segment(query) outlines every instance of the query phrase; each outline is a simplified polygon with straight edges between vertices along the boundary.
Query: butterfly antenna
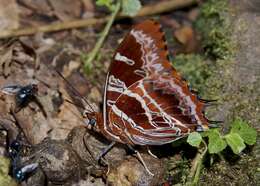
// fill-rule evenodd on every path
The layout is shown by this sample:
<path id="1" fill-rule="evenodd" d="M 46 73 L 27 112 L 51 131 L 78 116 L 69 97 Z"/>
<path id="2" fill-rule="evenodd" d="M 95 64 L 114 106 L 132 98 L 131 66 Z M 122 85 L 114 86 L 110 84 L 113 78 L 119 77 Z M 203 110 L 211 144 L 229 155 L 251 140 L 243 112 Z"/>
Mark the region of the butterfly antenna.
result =
<path id="1" fill-rule="evenodd" d="M 71 84 L 60 72 L 55 69 L 54 69 L 59 76 L 63 79 L 74 93 L 78 96 L 90 107 L 93 112 L 95 112 L 93 108 L 89 102 L 74 88 Z"/>
<path id="2" fill-rule="evenodd" d="M 83 106 L 72 101 L 68 99 L 65 99 L 65 101 L 71 104 L 76 106 L 76 107 L 90 111 L 90 110 L 87 109 Z"/>
<path id="3" fill-rule="evenodd" d="M 211 120 L 207 119 L 207 120 L 209 124 L 208 123 L 209 128 L 219 128 L 220 126 L 221 123 L 222 125 L 224 121 L 219 121 Z"/>
<path id="4" fill-rule="evenodd" d="M 218 99 L 212 100 L 203 99 L 199 97 L 198 99 L 202 102 L 207 104 L 208 103 L 215 103 L 219 100 L 216 100 Z"/>

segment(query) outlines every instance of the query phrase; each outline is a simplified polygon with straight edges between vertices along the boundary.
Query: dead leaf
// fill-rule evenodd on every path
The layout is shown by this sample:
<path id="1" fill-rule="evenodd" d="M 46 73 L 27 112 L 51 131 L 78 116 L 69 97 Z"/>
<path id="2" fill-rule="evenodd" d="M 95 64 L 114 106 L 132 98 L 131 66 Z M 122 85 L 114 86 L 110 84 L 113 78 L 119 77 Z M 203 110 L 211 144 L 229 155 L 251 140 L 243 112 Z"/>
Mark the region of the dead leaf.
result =
<path id="1" fill-rule="evenodd" d="M 95 101 L 93 102 L 98 102 L 98 103 L 102 102 L 102 95 L 98 88 L 97 87 L 93 87 L 90 92 L 88 96 L 88 99 Z"/>
<path id="2" fill-rule="evenodd" d="M 76 18 L 79 18 L 81 14 L 81 10 L 82 6 L 81 1 L 77 0 L 72 0 L 74 1 L 68 0 L 49 0 L 50 3 L 54 11 L 53 13 L 61 20 L 64 21 L 68 20 L 72 20 Z"/>
<path id="3" fill-rule="evenodd" d="M 52 10 L 47 0 L 22 0 L 18 1 L 24 6 L 29 9 L 34 10 L 32 11 L 39 13 L 37 14 L 42 14 L 50 16 L 52 15 Z M 24 12 L 23 10 L 22 14 Z"/>
<path id="4" fill-rule="evenodd" d="M 194 21 L 198 18 L 199 12 L 199 8 L 195 8 L 190 11 L 189 12 L 187 16 L 189 20 Z"/>
<path id="5" fill-rule="evenodd" d="M 183 44 L 187 44 L 188 41 L 191 40 L 192 36 L 193 38 L 193 31 L 191 27 L 185 26 L 175 31 L 174 34 L 176 38 L 179 42 Z"/>
<path id="6" fill-rule="evenodd" d="M 95 6 L 94 5 L 92 0 L 82 0 L 82 2 L 84 6 L 84 11 L 85 9 L 83 16 L 85 18 L 89 18 L 94 17 Z"/>
<path id="7" fill-rule="evenodd" d="M 19 26 L 19 10 L 15 0 L 7 0 L 9 1 L 4 0 L 0 0 L 0 30 L 11 29 L 17 29 Z"/>
<path id="8" fill-rule="evenodd" d="M 68 63 L 69 64 L 64 66 L 64 71 L 63 69 L 64 73 L 64 77 L 69 77 L 72 73 L 74 71 L 80 68 L 81 63 L 80 63 L 77 61 L 72 60 Z"/>
<path id="9" fill-rule="evenodd" d="M 6 49 L 1 50 L 0 53 L 1 56 L 0 61 L 0 72 L 4 75 L 2 76 L 7 77 L 10 73 L 10 68 L 12 60 L 13 48 L 12 46 Z"/>
<path id="10" fill-rule="evenodd" d="M 37 67 L 37 55 L 34 49 L 21 41 L 22 40 L 13 40 L 11 41 L 10 41 L 6 44 L 0 48 L 0 53 L 1 57 L 0 62 L 0 73 L 1 73 L 6 77 L 10 75 L 11 69 L 10 69 L 12 62 L 16 62 L 20 64 L 30 63 L 34 63 L 35 61 L 35 67 Z"/>
<path id="11" fill-rule="evenodd" d="M 192 27 L 190 26 L 184 26 L 174 32 L 174 35 L 178 42 L 182 44 L 182 45 L 181 49 L 180 49 L 182 53 L 190 53 L 194 52 L 198 50 L 198 41 L 196 37 L 196 35 Z"/>
<path id="12" fill-rule="evenodd" d="M 181 26 L 181 24 L 175 19 L 169 19 L 168 17 L 162 16 L 161 21 L 163 24 L 168 26 L 175 30 L 175 29 L 179 29 Z"/>
<path id="13" fill-rule="evenodd" d="M 142 158 L 143 158 L 150 171 L 154 173 L 154 176 L 152 176 L 146 171 L 144 167 L 137 158 L 132 156 L 127 159 L 126 159 L 116 166 L 112 164 L 107 176 L 107 180 L 110 186 L 111 185 L 122 185 L 126 186 L 139 185 L 158 185 L 160 182 L 162 178 L 164 170 L 164 168 L 161 160 L 153 158 L 153 157 L 147 154 L 142 154 Z"/>

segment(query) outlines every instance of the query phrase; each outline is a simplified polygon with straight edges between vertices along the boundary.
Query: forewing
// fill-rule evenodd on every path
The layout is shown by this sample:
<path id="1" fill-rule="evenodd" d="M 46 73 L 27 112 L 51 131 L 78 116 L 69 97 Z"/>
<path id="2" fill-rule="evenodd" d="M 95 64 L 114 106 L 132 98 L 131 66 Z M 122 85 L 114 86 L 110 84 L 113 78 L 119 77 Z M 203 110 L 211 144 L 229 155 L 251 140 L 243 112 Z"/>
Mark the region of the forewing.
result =
<path id="1" fill-rule="evenodd" d="M 105 94 L 106 100 L 109 108 L 123 91 L 134 83 L 147 76 L 154 73 L 162 73 L 175 74 L 177 73 L 168 60 L 168 53 L 167 46 L 165 40 L 164 33 L 162 32 L 160 24 L 152 20 L 148 20 L 134 26 L 121 43 L 116 51 L 107 76 Z"/>

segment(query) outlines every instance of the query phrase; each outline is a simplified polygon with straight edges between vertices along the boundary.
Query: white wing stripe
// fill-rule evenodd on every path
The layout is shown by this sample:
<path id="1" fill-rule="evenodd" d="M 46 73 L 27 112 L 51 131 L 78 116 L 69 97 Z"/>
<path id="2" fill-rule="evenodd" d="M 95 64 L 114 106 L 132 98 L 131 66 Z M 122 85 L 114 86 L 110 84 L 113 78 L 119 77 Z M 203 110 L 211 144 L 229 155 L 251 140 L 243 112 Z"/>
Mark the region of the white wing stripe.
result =
<path id="1" fill-rule="evenodd" d="M 134 61 L 130 59 L 125 56 L 121 55 L 118 51 L 115 56 L 115 60 L 122 62 L 124 62 L 129 65 L 132 66 L 135 64 L 135 61 Z"/>

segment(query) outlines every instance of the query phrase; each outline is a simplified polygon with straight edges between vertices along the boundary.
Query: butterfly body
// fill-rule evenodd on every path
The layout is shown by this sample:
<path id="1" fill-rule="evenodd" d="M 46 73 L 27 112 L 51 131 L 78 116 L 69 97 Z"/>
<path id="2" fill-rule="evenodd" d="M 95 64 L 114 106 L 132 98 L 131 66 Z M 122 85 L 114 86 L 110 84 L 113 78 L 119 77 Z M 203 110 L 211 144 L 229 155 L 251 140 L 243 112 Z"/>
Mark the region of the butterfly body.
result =
<path id="1" fill-rule="evenodd" d="M 103 112 L 92 115 L 96 120 L 97 128 L 105 137 L 111 140 L 130 145 L 162 145 L 174 141 L 187 135 L 192 131 L 202 131 L 208 129 L 208 122 L 203 113 L 204 103 L 198 99 L 196 95 L 190 91 L 187 84 L 173 67 L 168 59 L 168 52 L 163 33 L 159 24 L 151 19 L 135 26 L 126 36 L 116 51 L 106 79 L 103 102 Z"/>

